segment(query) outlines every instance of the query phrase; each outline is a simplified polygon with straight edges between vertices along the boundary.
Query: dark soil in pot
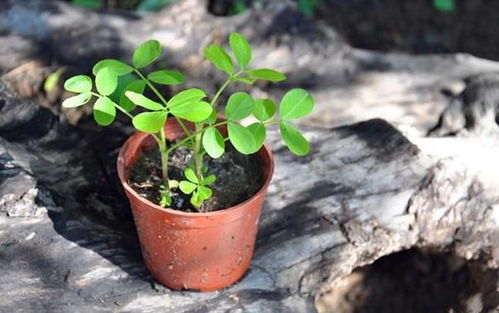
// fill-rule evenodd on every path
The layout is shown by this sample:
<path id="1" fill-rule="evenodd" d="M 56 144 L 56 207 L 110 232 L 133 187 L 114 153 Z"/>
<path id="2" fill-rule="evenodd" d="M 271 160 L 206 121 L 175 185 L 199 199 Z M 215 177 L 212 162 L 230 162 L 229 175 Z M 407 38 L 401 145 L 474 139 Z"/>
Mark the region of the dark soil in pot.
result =
<path id="1" fill-rule="evenodd" d="M 203 212 L 216 211 L 232 207 L 245 201 L 255 194 L 263 185 L 261 166 L 258 158 L 254 155 L 243 155 L 236 151 L 231 145 L 227 144 L 225 153 L 221 158 L 215 159 L 205 157 L 204 163 L 209 169 L 207 175 L 214 174 L 218 179 L 210 186 L 213 190 L 213 197 L 203 203 Z M 159 189 L 162 183 L 160 154 L 158 149 L 156 145 L 150 150 L 144 152 L 130 170 L 130 186 L 142 196 L 158 205 L 160 198 Z M 185 180 L 183 172 L 191 160 L 191 151 L 183 146 L 172 152 L 169 159 L 169 178 L 175 180 Z M 187 212 L 199 212 L 190 203 L 190 195 L 186 195 L 179 191 L 174 193 L 171 208 Z"/>

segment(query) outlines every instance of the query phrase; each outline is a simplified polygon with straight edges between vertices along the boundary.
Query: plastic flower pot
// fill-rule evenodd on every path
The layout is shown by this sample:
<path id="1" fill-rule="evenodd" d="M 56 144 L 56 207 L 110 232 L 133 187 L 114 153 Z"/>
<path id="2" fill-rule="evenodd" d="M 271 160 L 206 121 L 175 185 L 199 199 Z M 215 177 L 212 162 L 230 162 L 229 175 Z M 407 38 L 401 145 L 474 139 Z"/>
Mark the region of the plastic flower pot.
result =
<path id="1" fill-rule="evenodd" d="M 231 285 L 242 277 L 249 267 L 254 249 L 260 212 L 274 169 L 273 157 L 268 147 L 264 146 L 256 153 L 262 167 L 263 185 L 258 192 L 241 204 L 222 210 L 205 213 L 190 213 L 161 207 L 140 196 L 128 183 L 129 170 L 143 152 L 154 147 L 156 143 L 150 135 L 145 133 L 135 133 L 126 142 L 120 150 L 117 163 L 118 174 L 126 194 L 130 202 L 144 258 L 146 265 L 153 277 L 166 286 L 173 289 L 187 289 L 205 291 L 211 291 Z M 185 136 L 175 119 L 169 119 L 165 126 L 168 139 L 173 140 Z"/>

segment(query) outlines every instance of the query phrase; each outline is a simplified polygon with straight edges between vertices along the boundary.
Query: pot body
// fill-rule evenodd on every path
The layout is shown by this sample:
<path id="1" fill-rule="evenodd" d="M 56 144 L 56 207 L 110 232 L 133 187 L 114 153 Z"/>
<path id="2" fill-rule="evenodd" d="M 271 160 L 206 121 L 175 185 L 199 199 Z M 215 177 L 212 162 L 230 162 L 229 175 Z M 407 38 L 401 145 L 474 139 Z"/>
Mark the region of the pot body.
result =
<path id="1" fill-rule="evenodd" d="M 227 209 L 208 213 L 189 213 L 161 207 L 140 196 L 128 185 L 128 173 L 130 168 L 145 149 L 153 147 L 156 143 L 149 134 L 135 133 L 126 142 L 120 150 L 117 164 L 119 177 L 130 202 L 145 262 L 150 272 L 159 282 L 173 289 L 190 289 L 204 291 L 210 291 L 228 286 L 241 278 L 248 269 L 253 254 L 260 212 L 273 172 L 274 165 L 271 151 L 265 146 L 257 153 L 264 177 L 264 185 L 258 192 L 245 202 Z M 175 139 L 185 136 L 175 120 L 169 119 L 165 126 L 168 139 Z"/>

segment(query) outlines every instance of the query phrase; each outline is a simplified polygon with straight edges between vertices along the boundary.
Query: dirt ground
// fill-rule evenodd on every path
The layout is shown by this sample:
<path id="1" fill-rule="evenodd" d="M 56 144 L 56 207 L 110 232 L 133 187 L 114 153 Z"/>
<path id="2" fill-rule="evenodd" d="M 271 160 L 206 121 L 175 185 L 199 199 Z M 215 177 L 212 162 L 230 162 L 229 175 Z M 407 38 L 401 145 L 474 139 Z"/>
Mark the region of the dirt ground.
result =
<path id="1" fill-rule="evenodd" d="M 455 0 L 455 10 L 448 12 L 441 12 L 434 8 L 431 0 L 413 0 L 409 1 L 391 0 L 318 0 L 313 17 L 328 23 L 337 31 L 353 46 L 366 49 L 389 51 L 400 51 L 418 54 L 437 53 L 464 52 L 488 59 L 499 60 L 499 47 L 496 43 L 498 37 L 499 19 L 497 13 L 499 9 L 499 1 L 489 0 L 469 0 L 463 1 Z M 250 6 L 256 2 L 269 0 L 210 0 L 210 7 L 215 14 L 220 15 L 224 13 L 229 14 L 231 5 L 235 2 L 240 2 Z"/>
<path id="2" fill-rule="evenodd" d="M 324 0 L 319 3 L 316 13 L 317 18 L 323 20 L 331 25 L 353 45 L 360 48 L 390 51 L 401 51 L 419 54 L 428 53 L 465 52 L 484 58 L 499 60 L 499 45 L 497 45 L 499 22 L 498 14 L 499 10 L 499 1 L 489 0 L 477 0 L 455 1 L 456 6 L 454 12 L 439 12 L 432 5 L 432 0 L 413 0 L 409 1 L 391 0 Z"/>

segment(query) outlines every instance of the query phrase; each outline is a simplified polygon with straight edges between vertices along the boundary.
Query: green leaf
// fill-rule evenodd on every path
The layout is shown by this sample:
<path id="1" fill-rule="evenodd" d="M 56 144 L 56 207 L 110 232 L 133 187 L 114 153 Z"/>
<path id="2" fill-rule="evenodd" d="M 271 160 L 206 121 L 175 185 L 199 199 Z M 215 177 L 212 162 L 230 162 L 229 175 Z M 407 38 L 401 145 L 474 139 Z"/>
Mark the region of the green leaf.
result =
<path id="1" fill-rule="evenodd" d="M 135 67 L 139 69 L 147 66 L 154 62 L 161 54 L 161 48 L 160 43 L 156 40 L 149 40 L 140 45 L 134 52 L 133 57 L 133 63 Z"/>
<path id="2" fill-rule="evenodd" d="M 149 109 L 147 110 L 158 111 L 162 110 L 165 108 L 163 105 L 148 98 L 139 93 L 132 91 L 125 91 L 125 96 L 135 104 L 144 108 Z"/>
<path id="3" fill-rule="evenodd" d="M 68 91 L 76 93 L 82 93 L 91 91 L 92 87 L 92 81 L 90 77 L 85 75 L 80 75 L 69 78 L 64 84 L 64 88 Z"/>
<path id="4" fill-rule="evenodd" d="M 209 127 L 204 133 L 202 139 L 202 143 L 204 148 L 210 157 L 214 158 L 218 158 L 224 154 L 225 148 L 225 144 L 224 139 L 222 135 L 219 130 L 213 127 Z"/>
<path id="5" fill-rule="evenodd" d="M 314 100 L 310 94 L 305 90 L 297 88 L 287 92 L 281 101 L 280 106 L 280 117 L 285 120 L 292 120 L 297 119 L 310 114 L 313 109 L 314 105 Z"/>
<path id="6" fill-rule="evenodd" d="M 47 93 L 51 92 L 58 84 L 61 76 L 65 69 L 63 68 L 61 68 L 56 71 L 48 75 L 48 76 L 45 80 L 43 86 L 44 91 Z"/>
<path id="7" fill-rule="evenodd" d="M 104 59 L 95 64 L 92 70 L 93 74 L 96 76 L 98 72 L 104 68 L 107 68 L 118 76 L 120 76 L 128 74 L 132 72 L 133 68 L 130 66 L 118 60 L 112 59 Z"/>
<path id="8" fill-rule="evenodd" d="M 240 82 L 245 84 L 252 85 L 256 82 L 256 79 L 247 77 L 242 77 L 238 76 L 233 78 L 233 81 Z"/>
<path id="9" fill-rule="evenodd" d="M 192 168 L 188 167 L 184 170 L 184 175 L 187 179 L 193 183 L 199 183 L 199 180 L 196 174 Z"/>
<path id="10" fill-rule="evenodd" d="M 142 0 L 138 6 L 136 11 L 150 11 L 150 12 L 159 10 L 160 9 L 166 5 L 171 3 L 175 1 L 176 0 Z"/>
<path id="11" fill-rule="evenodd" d="M 213 109 L 211 114 L 210 115 L 206 120 L 205 122 L 211 124 L 215 123 L 216 122 L 218 118 L 217 111 L 214 109 Z"/>
<path id="12" fill-rule="evenodd" d="M 167 116 L 167 112 L 158 111 L 156 112 L 147 112 L 141 113 L 137 115 L 133 118 L 132 122 L 135 128 L 141 131 L 149 133 L 156 133 L 160 131 L 164 125 L 166 121 Z"/>
<path id="13" fill-rule="evenodd" d="M 118 85 L 118 79 L 117 75 L 108 68 L 102 68 L 97 74 L 95 80 L 96 87 L 98 92 L 102 95 L 107 96 L 112 94 L 116 89 Z"/>
<path id="14" fill-rule="evenodd" d="M 120 102 L 120 99 L 124 92 L 124 91 L 128 84 L 132 82 L 137 80 L 137 78 L 131 73 L 127 74 L 126 74 L 119 76 L 118 77 L 118 85 L 116 89 L 109 97 L 113 102 L 118 103 Z"/>
<path id="15" fill-rule="evenodd" d="M 305 14 L 305 15 L 310 17 L 313 16 L 313 12 L 314 13 L 317 6 L 321 0 L 298 0 L 298 6 L 299 10 Z"/>
<path id="16" fill-rule="evenodd" d="M 213 110 L 212 106 L 208 103 L 203 101 L 193 102 L 190 103 L 186 102 L 170 107 L 170 111 L 174 116 L 193 122 L 200 122 L 205 120 L 210 117 Z"/>
<path id="17" fill-rule="evenodd" d="M 201 198 L 199 193 L 195 191 L 191 197 L 190 201 L 193 206 L 198 208 L 201 207 L 202 204 L 204 200 Z"/>
<path id="18" fill-rule="evenodd" d="M 156 83 L 164 85 L 176 85 L 181 84 L 185 82 L 185 78 L 183 74 L 182 73 L 178 71 L 174 71 L 160 70 L 161 71 L 157 71 L 150 73 L 147 77 L 148 79 Z"/>
<path id="19" fill-rule="evenodd" d="M 126 86 L 121 94 L 119 102 L 119 105 L 128 112 L 130 112 L 134 110 L 136 106 L 126 95 L 126 91 L 131 91 L 140 94 L 144 92 L 146 84 L 145 81 L 141 80 L 136 80 L 131 82 Z"/>
<path id="20" fill-rule="evenodd" d="M 288 122 L 282 121 L 280 124 L 281 135 L 286 145 L 290 151 L 299 156 L 308 154 L 310 149 L 308 141 L 306 140 L 297 128 Z"/>
<path id="21" fill-rule="evenodd" d="M 114 120 L 116 116 L 116 109 L 113 103 L 109 98 L 105 97 L 100 97 L 95 103 L 93 109 L 93 115 L 95 120 L 99 125 L 103 126 L 107 126 L 111 124 Z"/>
<path id="22" fill-rule="evenodd" d="M 237 61 L 241 68 L 245 68 L 249 63 L 251 61 L 252 55 L 251 47 L 247 40 L 239 33 L 233 33 L 230 35 L 229 42 L 232 50 Z"/>
<path id="23" fill-rule="evenodd" d="M 71 0 L 71 3 L 75 5 L 84 7 L 89 8 L 101 8 L 102 6 L 102 1 L 100 0 Z"/>
<path id="24" fill-rule="evenodd" d="M 238 121 L 248 116 L 253 112 L 254 108 L 254 101 L 252 97 L 248 94 L 244 92 L 239 92 L 230 96 L 227 105 L 225 109 L 225 114 L 227 119 L 231 120 Z"/>
<path id="25" fill-rule="evenodd" d="M 195 88 L 191 88 L 182 91 L 178 93 L 170 99 L 167 103 L 168 107 L 170 108 L 184 103 L 197 102 L 206 97 L 206 95 L 204 91 L 200 89 Z"/>
<path id="26" fill-rule="evenodd" d="M 230 57 L 224 49 L 224 48 L 216 44 L 212 44 L 204 50 L 204 54 L 207 59 L 212 63 L 220 70 L 225 72 L 230 75 L 230 74 L 234 73 L 234 69 L 232 61 Z"/>
<path id="27" fill-rule="evenodd" d="M 80 94 L 76 96 L 70 97 L 63 101 L 62 106 L 64 108 L 73 108 L 78 107 L 85 104 L 91 99 L 92 95 L 90 92 L 86 92 Z"/>
<path id="28" fill-rule="evenodd" d="M 216 176 L 214 175 L 210 175 L 201 180 L 200 184 L 203 185 L 207 185 L 211 184 L 216 181 Z"/>
<path id="29" fill-rule="evenodd" d="M 197 187 L 197 185 L 191 182 L 187 181 L 183 180 L 185 181 L 181 181 L 179 185 L 180 190 L 185 194 L 191 194 Z"/>
<path id="30" fill-rule="evenodd" d="M 160 206 L 165 207 L 167 207 L 171 205 L 172 201 L 172 199 L 170 195 L 170 191 L 167 189 L 165 189 L 160 191 Z"/>
<path id="31" fill-rule="evenodd" d="M 455 0 L 433 0 L 433 7 L 437 10 L 441 12 L 447 13 L 452 12 L 455 10 Z"/>
<path id="32" fill-rule="evenodd" d="M 250 154 L 254 153 L 255 147 L 256 146 L 254 137 L 251 131 L 244 127 L 238 124 L 233 122 L 228 122 L 228 132 L 229 138 L 235 149 L 243 154 Z"/>
<path id="33" fill-rule="evenodd" d="M 258 120 L 263 121 L 267 121 L 271 119 L 274 115 L 276 111 L 276 106 L 273 100 L 269 99 L 259 99 L 255 100 L 255 107 L 253 113 L 253 114 Z"/>
<path id="34" fill-rule="evenodd" d="M 198 190 L 199 196 L 203 201 L 209 199 L 213 194 L 212 190 L 208 187 L 204 186 L 198 186 Z"/>
<path id="35" fill-rule="evenodd" d="M 229 8 L 228 14 L 229 16 L 241 14 L 245 12 L 248 9 L 246 4 L 245 4 L 244 0 L 236 0 L 235 4 L 234 2 L 231 8 Z"/>
<path id="36" fill-rule="evenodd" d="M 282 81 L 286 79 L 286 77 L 284 74 L 274 70 L 262 68 L 263 69 L 259 69 L 249 70 L 246 73 L 251 77 L 257 79 L 269 81 L 274 82 Z"/>
<path id="37" fill-rule="evenodd" d="M 252 134 L 254 138 L 255 144 L 253 148 L 253 153 L 259 151 L 263 145 L 265 140 L 266 134 L 266 130 L 265 126 L 261 123 L 257 122 L 250 125 L 247 128 Z"/>

